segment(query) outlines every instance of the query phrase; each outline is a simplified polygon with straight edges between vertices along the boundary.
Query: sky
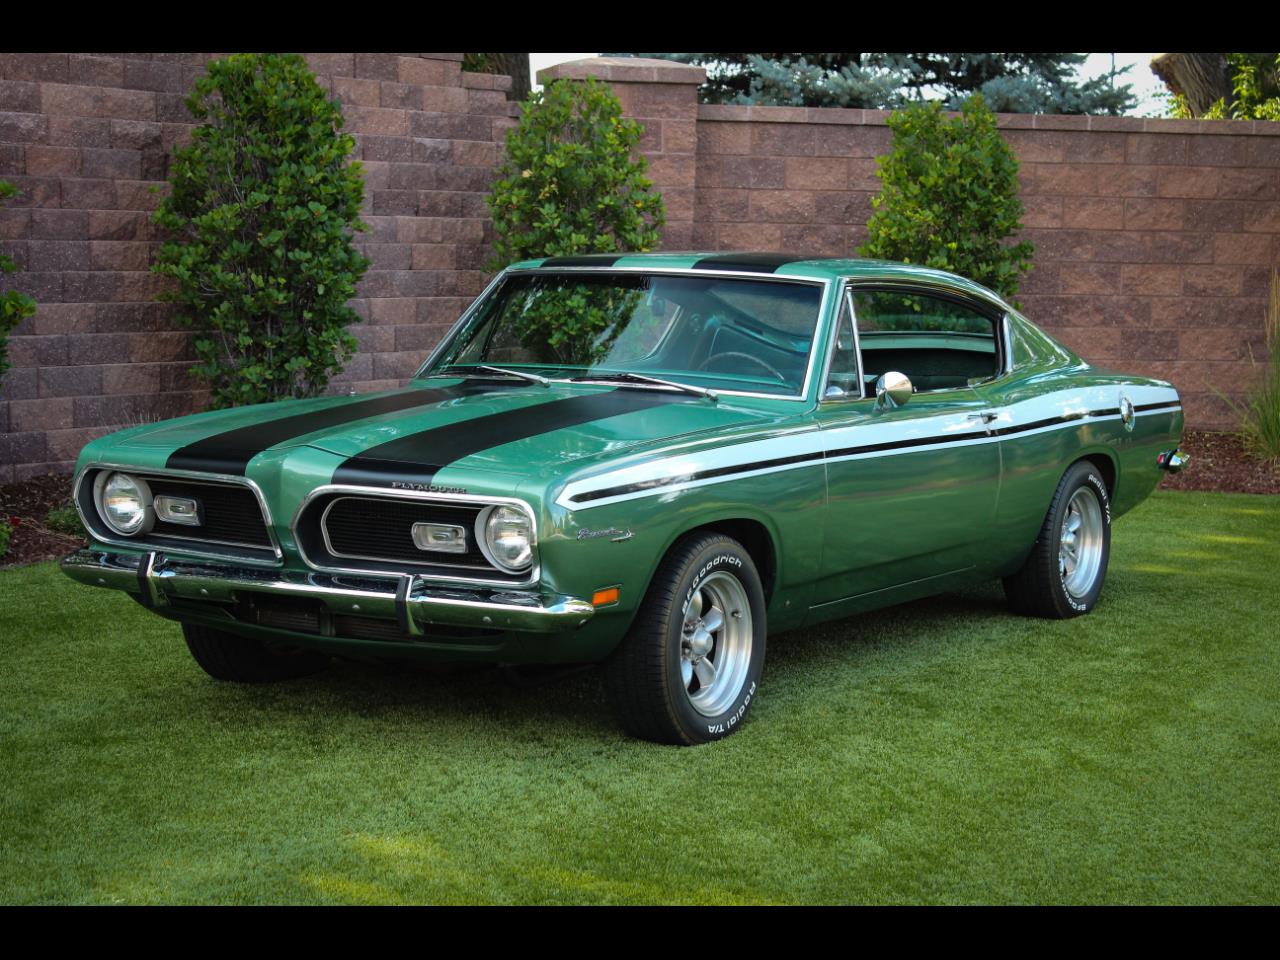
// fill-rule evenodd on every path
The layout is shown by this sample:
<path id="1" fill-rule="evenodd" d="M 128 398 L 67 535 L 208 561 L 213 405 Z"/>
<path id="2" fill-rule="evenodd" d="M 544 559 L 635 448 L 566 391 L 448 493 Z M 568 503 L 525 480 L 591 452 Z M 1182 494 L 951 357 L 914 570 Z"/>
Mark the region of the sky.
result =
<path id="1" fill-rule="evenodd" d="M 1131 64 L 1131 70 L 1118 82 L 1132 84 L 1134 93 L 1140 98 L 1137 107 L 1130 111 L 1131 116 L 1157 116 L 1163 113 L 1163 105 L 1153 96 L 1163 89 L 1163 85 L 1150 70 L 1149 63 L 1154 54 L 1148 53 L 1115 53 L 1115 66 L 1118 71 Z M 536 70 L 559 63 L 596 56 L 588 53 L 530 53 L 531 68 L 536 90 Z M 1091 78 L 1110 72 L 1112 53 L 1094 53 L 1089 55 L 1079 72 L 1082 78 Z"/>

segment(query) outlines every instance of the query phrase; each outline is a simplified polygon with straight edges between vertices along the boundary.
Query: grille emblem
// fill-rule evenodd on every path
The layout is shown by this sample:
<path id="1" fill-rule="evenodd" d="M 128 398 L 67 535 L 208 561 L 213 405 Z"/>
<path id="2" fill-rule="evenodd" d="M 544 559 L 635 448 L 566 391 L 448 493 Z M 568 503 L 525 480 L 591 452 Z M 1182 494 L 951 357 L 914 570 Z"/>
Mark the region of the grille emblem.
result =
<path id="1" fill-rule="evenodd" d="M 467 549 L 466 531 L 464 527 L 451 524 L 419 522 L 413 524 L 411 530 L 413 541 L 418 550 L 449 553 L 464 553 Z"/>

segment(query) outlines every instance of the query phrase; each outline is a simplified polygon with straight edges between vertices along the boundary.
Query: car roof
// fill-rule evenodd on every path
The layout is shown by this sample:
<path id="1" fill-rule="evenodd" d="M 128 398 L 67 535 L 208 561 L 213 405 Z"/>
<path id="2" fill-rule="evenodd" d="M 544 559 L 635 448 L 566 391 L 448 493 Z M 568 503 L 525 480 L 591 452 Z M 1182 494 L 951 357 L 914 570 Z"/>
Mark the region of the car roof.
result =
<path id="1" fill-rule="evenodd" d="M 515 271 L 542 269 L 718 270 L 820 280 L 854 279 L 921 282 L 933 286 L 943 286 L 997 303 L 1005 304 L 1000 296 L 989 289 L 955 274 L 907 263 L 859 258 L 815 258 L 776 252 L 739 252 L 705 251 L 625 254 L 590 254 L 526 260 L 511 265 L 508 269 Z"/>

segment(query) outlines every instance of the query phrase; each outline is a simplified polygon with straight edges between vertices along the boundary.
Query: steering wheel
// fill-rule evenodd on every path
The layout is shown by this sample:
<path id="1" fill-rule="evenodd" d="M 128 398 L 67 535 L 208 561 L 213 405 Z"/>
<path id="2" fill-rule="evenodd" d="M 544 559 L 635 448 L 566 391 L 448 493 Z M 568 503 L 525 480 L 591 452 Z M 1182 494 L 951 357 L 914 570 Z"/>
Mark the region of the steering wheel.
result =
<path id="1" fill-rule="evenodd" d="M 785 384 L 788 382 L 785 376 L 764 360 L 744 352 L 731 351 L 716 354 L 708 358 L 697 369 L 704 371 L 708 370 L 713 363 L 726 358 L 736 358 L 748 360 L 762 367 L 775 377 L 779 383 Z"/>

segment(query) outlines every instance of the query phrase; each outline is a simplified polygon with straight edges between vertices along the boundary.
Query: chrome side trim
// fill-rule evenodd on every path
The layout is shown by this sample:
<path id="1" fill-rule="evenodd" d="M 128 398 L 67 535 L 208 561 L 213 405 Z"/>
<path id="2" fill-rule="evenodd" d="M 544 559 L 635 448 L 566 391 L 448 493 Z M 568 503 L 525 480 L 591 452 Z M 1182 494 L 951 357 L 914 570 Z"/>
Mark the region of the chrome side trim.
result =
<path id="1" fill-rule="evenodd" d="M 533 535 L 533 556 L 528 578 L 519 581 L 427 574 L 414 574 L 424 581 L 517 589 L 535 586 L 540 579 L 537 518 L 535 512 L 526 501 L 513 497 L 464 495 L 338 484 L 327 484 L 314 489 L 304 498 L 294 514 L 290 526 L 295 546 L 301 559 L 310 569 L 321 572 L 372 576 L 387 575 L 367 568 L 331 567 L 315 563 L 307 554 L 298 533 L 299 519 L 314 499 L 323 495 L 337 493 L 355 496 L 408 501 L 449 504 L 474 504 L 482 507 L 497 504 L 510 505 L 525 512 L 529 518 Z M 393 559 L 364 558 L 375 562 L 393 565 L 404 562 Z M 329 550 L 326 532 L 322 525 L 321 533 Z"/>
<path id="2" fill-rule="evenodd" d="M 152 606 L 170 606 L 173 600 L 233 602 L 237 593 L 256 593 L 317 599 L 335 613 L 353 613 L 386 619 L 400 619 L 399 612 L 404 611 L 406 634 L 421 635 L 423 625 L 485 627 L 520 632 L 551 633 L 579 628 L 594 615 L 594 607 L 584 599 L 562 596 L 545 598 L 531 591 L 430 589 L 417 576 L 387 576 L 337 577 L 321 574 L 182 561 L 155 554 L 121 554 L 91 548 L 74 551 L 61 561 L 61 570 L 73 579 L 89 585 L 124 590 L 153 600 Z"/>
<path id="3" fill-rule="evenodd" d="M 89 523 L 80 502 L 79 492 L 85 475 L 89 470 L 109 470 L 120 471 L 145 477 L 150 475 L 179 478 L 209 485 L 232 484 L 246 487 L 252 491 L 257 501 L 275 559 L 271 560 L 243 557 L 232 558 L 237 562 L 278 566 L 283 563 L 283 553 L 276 535 L 270 510 L 264 495 L 257 483 L 247 477 L 165 468 L 157 468 L 98 461 L 86 463 L 77 473 L 72 484 L 73 502 L 82 523 L 94 541 L 137 550 L 146 549 L 148 545 L 132 538 L 110 538 L 99 536 Z M 262 551 L 267 548 L 257 545 L 233 544 L 199 538 L 174 545 L 170 550 L 187 555 L 222 560 L 229 559 L 226 554 L 209 552 L 185 546 L 187 542 L 203 542 Z M 169 538 L 173 535 L 158 534 Z"/>

